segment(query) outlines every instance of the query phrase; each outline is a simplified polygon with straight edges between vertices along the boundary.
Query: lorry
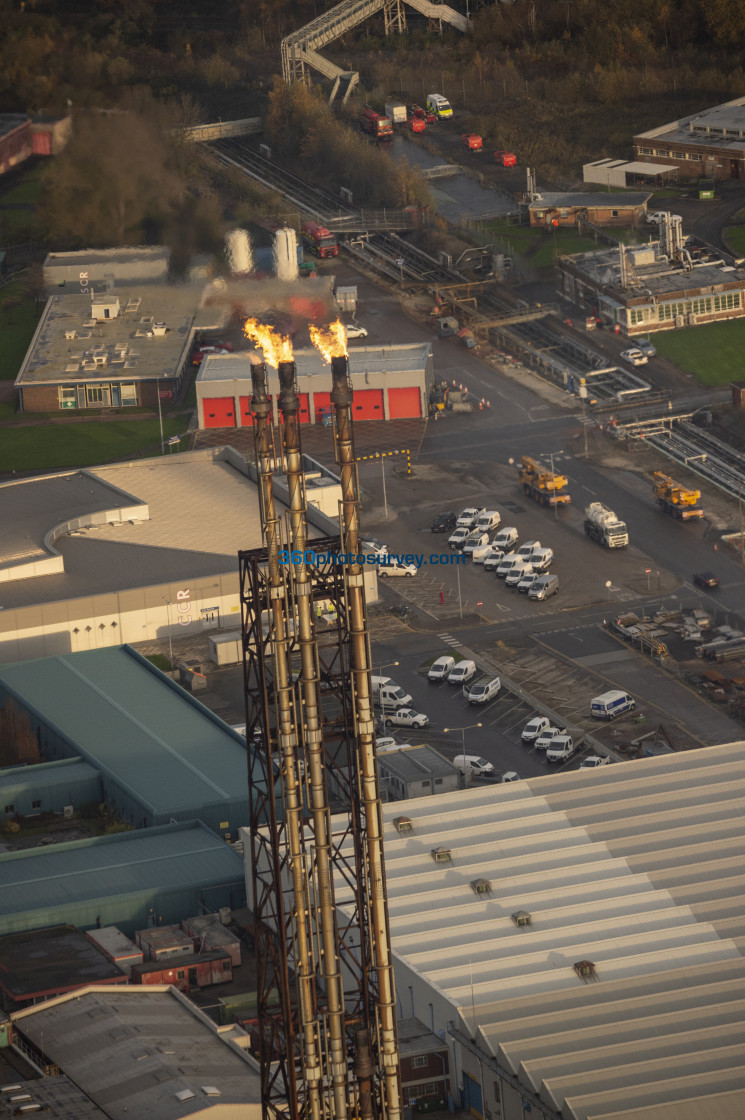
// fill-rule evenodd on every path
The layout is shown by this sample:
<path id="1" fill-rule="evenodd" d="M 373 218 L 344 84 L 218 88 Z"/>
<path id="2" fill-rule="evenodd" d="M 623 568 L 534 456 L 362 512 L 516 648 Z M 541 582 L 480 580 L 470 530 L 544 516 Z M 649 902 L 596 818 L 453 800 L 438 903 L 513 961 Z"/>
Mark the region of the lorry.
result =
<path id="1" fill-rule="evenodd" d="M 528 456 L 522 456 L 519 474 L 519 480 L 525 493 L 535 501 L 542 505 L 552 507 L 571 503 L 571 495 L 563 489 L 568 485 L 568 478 L 551 470 L 547 470 L 540 464 Z"/>
<path id="2" fill-rule="evenodd" d="M 701 495 L 699 490 L 687 489 L 662 472 L 656 470 L 653 474 L 654 484 L 654 496 L 661 510 L 679 520 L 684 521 L 703 518 L 704 513 L 698 504 Z"/>
<path id="3" fill-rule="evenodd" d="M 385 114 L 393 124 L 405 124 L 407 120 L 407 106 L 398 102 L 392 102 L 384 104 L 384 110 Z"/>
<path id="4" fill-rule="evenodd" d="M 301 233 L 303 244 L 307 250 L 320 258 L 336 257 L 338 253 L 338 245 L 336 237 L 326 227 L 311 221 L 307 221 L 302 226 Z"/>
<path id="5" fill-rule="evenodd" d="M 473 133 L 463 133 L 461 139 L 463 147 L 471 151 L 483 151 L 483 140 L 481 135 Z"/>
<path id="6" fill-rule="evenodd" d="M 390 139 L 393 135 L 393 127 L 390 118 L 377 112 L 372 106 L 366 105 L 359 119 L 361 130 L 378 139 Z"/>
<path id="7" fill-rule="evenodd" d="M 610 549 L 626 547 L 629 543 L 628 531 L 625 523 L 621 521 L 611 509 L 596 501 L 585 507 L 584 533 L 591 539 Z"/>

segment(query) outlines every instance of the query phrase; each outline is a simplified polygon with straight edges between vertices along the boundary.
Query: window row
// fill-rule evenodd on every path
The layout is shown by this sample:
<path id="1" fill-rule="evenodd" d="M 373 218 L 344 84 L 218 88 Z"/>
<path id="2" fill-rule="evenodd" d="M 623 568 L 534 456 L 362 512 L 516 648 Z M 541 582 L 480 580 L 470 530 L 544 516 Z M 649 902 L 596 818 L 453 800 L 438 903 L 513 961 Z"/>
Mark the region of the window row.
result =
<path id="1" fill-rule="evenodd" d="M 630 325 L 672 320 L 680 316 L 685 318 L 689 315 L 702 315 L 731 310 L 741 309 L 742 303 L 742 293 L 738 291 L 732 291 L 713 296 L 703 297 L 679 302 L 659 304 L 657 308 L 644 307 L 630 308 L 628 314 Z"/>
<path id="2" fill-rule="evenodd" d="M 58 389 L 60 409 L 76 409 L 90 407 L 105 407 L 112 406 L 117 407 L 138 406 L 137 383 L 122 383 L 116 382 L 65 386 Z"/>

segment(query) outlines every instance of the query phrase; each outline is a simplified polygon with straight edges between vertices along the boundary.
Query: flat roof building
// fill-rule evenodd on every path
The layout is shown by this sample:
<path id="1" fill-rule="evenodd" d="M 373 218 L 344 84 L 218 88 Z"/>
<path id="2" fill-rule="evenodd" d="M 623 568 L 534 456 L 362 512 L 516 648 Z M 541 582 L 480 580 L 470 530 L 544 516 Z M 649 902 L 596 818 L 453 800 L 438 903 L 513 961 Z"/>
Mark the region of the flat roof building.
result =
<path id="1" fill-rule="evenodd" d="M 242 1048 L 248 1038 L 239 1027 L 219 1028 L 186 997 L 171 987 L 88 988 L 12 1015 L 13 1029 L 47 1068 L 55 1067 L 80 1088 L 108 1120 L 182 1120 L 189 1117 L 219 1120 L 261 1120 L 262 1113 L 258 1065 Z"/>
<path id="2" fill-rule="evenodd" d="M 743 805 L 745 794 L 745 741 L 581 771 L 569 772 L 406 802 L 409 830 L 400 833 L 394 822 L 401 808 L 383 805 L 385 868 L 399 1015 L 415 1016 L 448 1039 L 453 1049 L 452 1094 L 477 1115 L 523 1120 L 526 1112 L 558 1120 L 648 1120 L 741 1119 L 745 1085 L 745 899 Z M 346 906 L 350 888 L 337 878 L 337 905 Z"/>
<path id="3" fill-rule="evenodd" d="M 572 227 L 583 221 L 602 226 L 638 226 L 644 219 L 647 201 L 651 196 L 651 191 L 641 192 L 628 192 L 620 194 L 581 192 L 543 192 L 540 198 L 527 204 L 531 226 L 544 228 L 563 227 Z"/>
<path id="4" fill-rule="evenodd" d="M 0 937 L 0 994 L 5 1010 L 14 1010 L 90 984 L 118 984 L 128 982 L 125 973 L 82 933 L 72 925 L 58 925 L 29 932 L 10 934 Z"/>
<path id="5" fill-rule="evenodd" d="M 390 799 L 404 799 L 451 792 L 460 787 L 460 772 L 453 764 L 432 747 L 423 745 L 407 745 L 378 752 L 377 756 L 382 788 L 386 790 Z"/>
<path id="6" fill-rule="evenodd" d="M 73 924 L 82 929 L 114 925 L 130 937 L 138 928 L 180 921 L 194 912 L 244 905 L 245 889 L 242 860 L 235 851 L 198 820 L 184 823 L 69 842 L 0 855 L 0 934 L 30 931 L 61 924 Z"/>
<path id="7" fill-rule="evenodd" d="M 675 166 L 682 177 L 726 179 L 731 178 L 745 178 L 745 96 L 743 96 L 638 134 L 633 139 L 635 158 L 656 164 L 663 163 Z"/>

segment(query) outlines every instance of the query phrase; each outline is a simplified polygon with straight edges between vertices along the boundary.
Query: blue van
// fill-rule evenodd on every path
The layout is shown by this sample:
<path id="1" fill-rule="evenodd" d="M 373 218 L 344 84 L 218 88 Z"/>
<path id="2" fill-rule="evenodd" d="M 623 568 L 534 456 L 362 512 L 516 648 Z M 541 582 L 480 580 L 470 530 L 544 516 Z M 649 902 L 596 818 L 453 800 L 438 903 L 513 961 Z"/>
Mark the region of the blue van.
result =
<path id="1" fill-rule="evenodd" d="M 598 719 L 611 720 L 628 711 L 633 711 L 636 707 L 636 702 L 630 695 L 625 692 L 617 690 L 612 690 L 598 696 L 591 701 L 591 717 Z"/>

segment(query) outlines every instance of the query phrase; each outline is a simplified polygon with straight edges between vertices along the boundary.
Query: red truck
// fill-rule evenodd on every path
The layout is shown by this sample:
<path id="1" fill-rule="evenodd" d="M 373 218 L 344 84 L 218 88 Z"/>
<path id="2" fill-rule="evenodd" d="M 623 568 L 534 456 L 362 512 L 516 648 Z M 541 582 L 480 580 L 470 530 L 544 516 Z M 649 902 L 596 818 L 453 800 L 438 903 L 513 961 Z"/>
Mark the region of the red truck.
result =
<path id="1" fill-rule="evenodd" d="M 483 148 L 483 142 L 482 138 L 479 134 L 470 133 L 466 134 L 462 134 L 462 143 L 465 148 L 474 151 L 481 151 Z"/>
<path id="2" fill-rule="evenodd" d="M 378 139 L 385 139 L 392 138 L 393 134 L 393 127 L 389 118 L 377 112 L 370 106 L 366 106 L 360 116 L 360 126 L 362 130 Z"/>
<path id="3" fill-rule="evenodd" d="M 312 221 L 309 221 L 303 224 L 301 232 L 303 244 L 313 254 L 321 258 L 336 257 L 338 253 L 338 244 L 335 235 L 326 228 Z"/>

